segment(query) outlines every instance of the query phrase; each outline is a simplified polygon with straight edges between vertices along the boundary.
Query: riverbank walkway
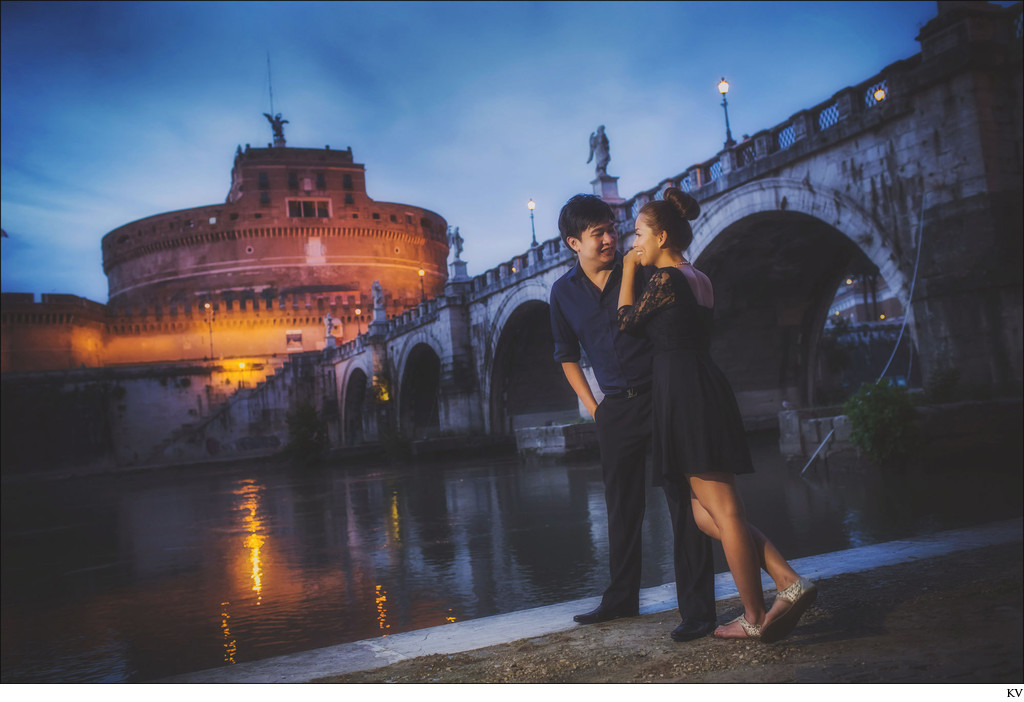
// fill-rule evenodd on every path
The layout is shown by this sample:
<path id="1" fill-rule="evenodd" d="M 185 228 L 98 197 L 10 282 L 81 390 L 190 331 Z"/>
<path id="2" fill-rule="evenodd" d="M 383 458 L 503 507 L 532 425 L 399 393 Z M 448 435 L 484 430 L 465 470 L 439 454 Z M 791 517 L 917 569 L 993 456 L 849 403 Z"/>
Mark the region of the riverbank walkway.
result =
<path id="1" fill-rule="evenodd" d="M 672 583 L 642 590 L 640 616 L 585 628 L 572 622 L 573 615 L 596 607 L 599 597 L 594 597 L 297 653 L 171 677 L 153 682 L 164 683 L 301 683 L 381 669 L 394 664 L 408 664 L 424 657 L 441 656 L 451 660 L 454 655 L 494 647 L 495 652 L 515 642 L 574 631 L 605 635 L 610 659 L 623 647 L 622 632 L 632 624 L 659 613 L 666 613 L 657 624 L 666 630 L 657 636 L 657 646 L 682 647 L 669 641 L 667 633 L 676 622 L 674 588 Z M 1007 521 L 848 549 L 794 560 L 792 564 L 798 572 L 817 582 L 869 571 L 887 572 L 878 579 L 895 584 L 921 577 L 920 590 L 938 594 L 945 587 L 968 586 L 945 575 L 962 570 L 981 572 L 976 562 L 966 563 L 969 556 L 990 566 L 993 573 L 1005 573 L 1009 567 L 1010 588 L 1019 587 L 1021 564 L 1022 519 Z M 822 587 L 819 602 L 871 596 L 866 586 L 845 587 L 838 583 L 832 588 Z M 722 573 L 715 576 L 720 621 L 724 621 L 722 603 L 738 597 L 730 574 Z M 428 679 L 395 681 L 424 682 L 493 682 L 502 680 L 439 674 Z M 535 682 L 571 682 L 575 679 L 551 674 L 546 678 L 522 679 Z M 871 600 L 844 602 L 852 610 L 872 610 Z M 618 679 L 593 677 L 577 681 L 628 682 L 632 679 Z M 1016 593 L 1017 610 L 1009 616 L 1020 622 L 1020 591 Z M 1005 643 L 1020 656 L 1019 632 L 1016 640 Z M 587 639 L 588 657 L 593 657 L 594 641 Z M 557 655 L 562 656 L 570 643 L 561 642 Z M 779 649 L 780 645 L 766 646 L 758 644 L 758 650 Z M 926 563 L 935 571 L 926 576 Z M 766 579 L 766 591 L 774 586 Z"/>

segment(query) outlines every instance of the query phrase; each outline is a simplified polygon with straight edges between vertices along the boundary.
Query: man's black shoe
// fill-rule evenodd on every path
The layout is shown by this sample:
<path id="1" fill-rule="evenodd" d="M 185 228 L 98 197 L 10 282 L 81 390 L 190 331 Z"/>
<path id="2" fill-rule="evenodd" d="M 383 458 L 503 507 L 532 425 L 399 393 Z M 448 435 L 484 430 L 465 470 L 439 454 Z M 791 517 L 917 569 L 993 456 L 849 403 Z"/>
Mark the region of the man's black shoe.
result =
<path id="1" fill-rule="evenodd" d="M 685 619 L 670 634 L 672 640 L 679 642 L 685 642 L 695 640 L 703 637 L 711 633 L 716 628 L 716 623 L 690 619 Z"/>
<path id="2" fill-rule="evenodd" d="M 574 621 L 581 624 L 591 624 L 603 622 L 619 618 L 632 617 L 638 616 L 638 608 L 627 609 L 623 608 L 608 608 L 601 606 L 589 612 L 572 617 Z"/>

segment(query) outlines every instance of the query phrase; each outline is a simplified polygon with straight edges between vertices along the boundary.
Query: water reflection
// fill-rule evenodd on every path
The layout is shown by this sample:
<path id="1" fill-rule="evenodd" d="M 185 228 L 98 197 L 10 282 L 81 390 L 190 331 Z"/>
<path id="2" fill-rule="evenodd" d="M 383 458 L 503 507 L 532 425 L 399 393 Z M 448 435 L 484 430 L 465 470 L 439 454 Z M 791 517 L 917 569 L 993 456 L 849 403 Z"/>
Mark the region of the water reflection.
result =
<path id="1" fill-rule="evenodd" d="M 266 540 L 262 532 L 263 526 L 260 514 L 260 498 L 263 487 L 254 480 L 248 479 L 239 482 L 239 488 L 233 492 L 242 498 L 238 506 L 238 510 L 243 511 L 243 525 L 248 534 L 244 541 L 247 559 L 246 568 L 248 577 L 251 581 L 251 589 L 257 595 L 256 605 L 262 604 L 262 564 L 260 552 Z"/>
<path id="2" fill-rule="evenodd" d="M 184 470 L 3 487 L 3 682 L 144 680 L 600 594 L 605 583 L 608 544 L 600 466 L 524 464 L 512 458 L 397 467 L 348 466 L 302 472 L 285 465 Z M 993 469 L 986 496 L 964 495 L 956 476 L 892 474 L 857 466 L 819 465 L 803 479 L 778 456 L 774 435 L 752 441 L 758 472 L 737 481 L 751 517 L 790 558 L 1019 515 L 1019 469 L 1014 464 L 1015 485 Z M 659 585 L 673 579 L 670 523 L 661 490 L 651 490 L 645 523 L 643 587 Z M 716 571 L 726 570 L 719 551 Z"/>

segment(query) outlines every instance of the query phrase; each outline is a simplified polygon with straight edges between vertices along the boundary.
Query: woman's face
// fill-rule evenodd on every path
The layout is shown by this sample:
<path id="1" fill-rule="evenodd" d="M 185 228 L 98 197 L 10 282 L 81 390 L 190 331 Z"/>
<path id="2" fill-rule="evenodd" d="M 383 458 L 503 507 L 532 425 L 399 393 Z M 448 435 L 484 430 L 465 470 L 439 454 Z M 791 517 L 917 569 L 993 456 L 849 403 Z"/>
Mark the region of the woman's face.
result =
<path id="1" fill-rule="evenodd" d="M 633 242 L 633 248 L 637 253 L 637 257 L 640 263 L 645 266 L 653 265 L 660 253 L 661 249 L 661 244 L 660 239 L 648 224 L 644 216 L 640 216 L 636 218 L 635 227 L 635 238 Z"/>

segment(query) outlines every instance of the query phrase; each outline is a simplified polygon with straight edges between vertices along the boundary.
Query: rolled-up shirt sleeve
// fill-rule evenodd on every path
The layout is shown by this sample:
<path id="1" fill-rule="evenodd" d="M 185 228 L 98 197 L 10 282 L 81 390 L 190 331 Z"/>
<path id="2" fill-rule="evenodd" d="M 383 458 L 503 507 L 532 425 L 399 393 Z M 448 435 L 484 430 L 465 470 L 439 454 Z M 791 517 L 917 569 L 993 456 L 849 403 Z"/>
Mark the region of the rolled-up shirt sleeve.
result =
<path id="1" fill-rule="evenodd" d="M 579 362 L 581 357 L 579 340 L 577 335 L 566 319 L 560 303 L 557 286 L 553 286 L 550 296 L 550 313 L 551 327 L 554 345 L 554 352 L 553 356 L 555 361 L 561 363 Z"/>

